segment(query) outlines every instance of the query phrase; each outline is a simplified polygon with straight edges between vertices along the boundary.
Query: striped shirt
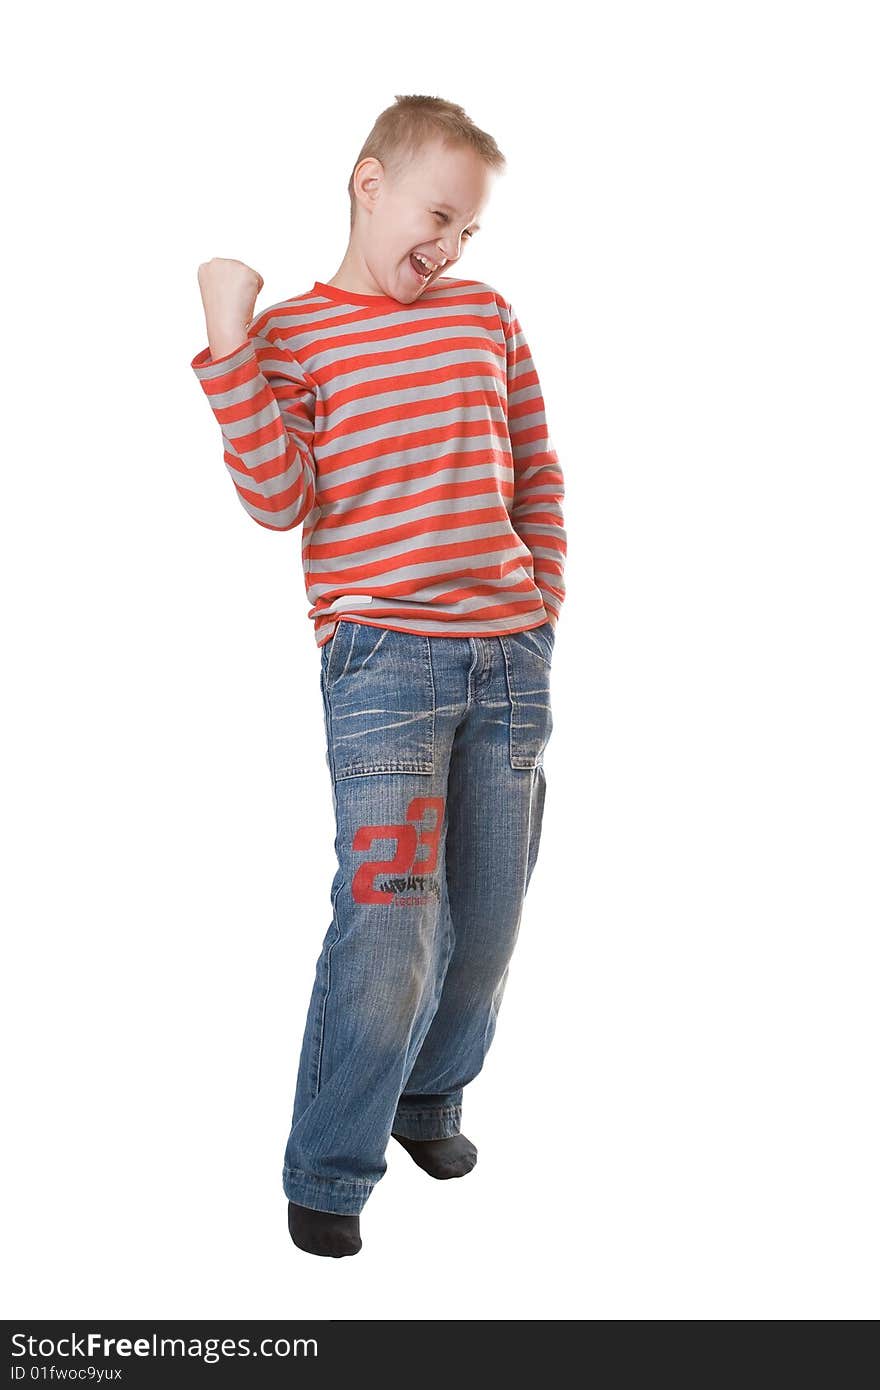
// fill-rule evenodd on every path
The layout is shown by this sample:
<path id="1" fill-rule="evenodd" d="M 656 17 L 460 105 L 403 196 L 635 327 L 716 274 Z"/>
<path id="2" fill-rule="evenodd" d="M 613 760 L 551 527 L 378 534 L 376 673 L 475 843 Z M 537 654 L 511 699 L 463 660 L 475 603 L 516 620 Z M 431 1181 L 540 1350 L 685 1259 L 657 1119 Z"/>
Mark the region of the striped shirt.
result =
<path id="1" fill-rule="evenodd" d="M 206 347 L 190 362 L 222 431 L 224 459 L 243 507 L 257 523 L 271 530 L 291 530 L 302 523 L 302 563 L 318 646 L 331 639 L 339 618 L 430 636 L 492 636 L 518 632 L 557 618 L 564 598 L 563 475 L 548 432 L 541 388 L 528 345 L 512 305 L 487 283 L 440 276 L 412 305 L 385 296 L 354 293 L 317 281 L 311 290 L 266 308 L 253 319 L 239 348 L 214 360 Z"/>

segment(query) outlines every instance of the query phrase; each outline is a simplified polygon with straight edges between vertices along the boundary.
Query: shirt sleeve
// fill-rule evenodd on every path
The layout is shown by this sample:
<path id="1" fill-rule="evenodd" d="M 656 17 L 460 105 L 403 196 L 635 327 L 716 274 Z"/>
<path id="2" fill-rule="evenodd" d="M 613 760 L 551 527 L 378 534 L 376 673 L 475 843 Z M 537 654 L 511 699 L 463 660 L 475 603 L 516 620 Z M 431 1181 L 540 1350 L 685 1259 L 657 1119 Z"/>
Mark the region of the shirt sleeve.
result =
<path id="1" fill-rule="evenodd" d="M 564 572 L 567 544 L 563 515 L 564 482 L 561 467 L 548 431 L 542 390 L 530 349 L 515 311 L 510 304 L 506 304 L 505 324 L 507 369 L 508 423 L 514 462 L 514 501 L 511 516 L 513 527 L 533 556 L 535 581 L 541 591 L 548 617 L 555 625 L 565 596 Z"/>
<path id="2" fill-rule="evenodd" d="M 247 330 L 248 337 L 238 348 L 214 360 L 207 346 L 194 357 L 190 364 L 202 387 L 221 430 L 225 462 L 243 507 L 258 524 L 274 530 L 290 530 L 300 524 L 314 507 L 316 470 L 313 453 L 316 389 L 302 365 L 287 348 L 254 329 L 260 322 L 255 319 Z"/>

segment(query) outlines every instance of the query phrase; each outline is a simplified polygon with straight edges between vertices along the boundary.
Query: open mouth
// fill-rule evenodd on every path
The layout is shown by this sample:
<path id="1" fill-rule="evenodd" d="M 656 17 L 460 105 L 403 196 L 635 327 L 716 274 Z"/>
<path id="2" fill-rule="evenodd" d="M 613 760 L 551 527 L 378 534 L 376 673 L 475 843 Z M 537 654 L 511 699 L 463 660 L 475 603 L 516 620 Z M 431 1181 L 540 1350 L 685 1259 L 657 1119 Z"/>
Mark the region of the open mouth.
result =
<path id="1" fill-rule="evenodd" d="M 409 263 L 414 273 L 422 284 L 426 283 L 439 267 L 426 265 L 415 253 L 411 253 L 409 259 Z"/>

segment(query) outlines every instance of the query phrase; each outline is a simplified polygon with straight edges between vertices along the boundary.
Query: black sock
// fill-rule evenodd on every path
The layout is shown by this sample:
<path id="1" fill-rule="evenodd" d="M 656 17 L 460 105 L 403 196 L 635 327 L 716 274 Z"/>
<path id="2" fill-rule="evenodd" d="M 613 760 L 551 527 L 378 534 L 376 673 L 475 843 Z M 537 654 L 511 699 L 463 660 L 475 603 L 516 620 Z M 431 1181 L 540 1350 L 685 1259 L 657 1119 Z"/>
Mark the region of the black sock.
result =
<path id="1" fill-rule="evenodd" d="M 359 1230 L 359 1216 L 335 1213 L 305 1207 L 288 1201 L 288 1229 L 294 1244 L 309 1253 L 322 1256 L 339 1257 L 356 1254 L 361 1248 L 362 1243 Z"/>
<path id="2" fill-rule="evenodd" d="M 435 1178 L 446 1179 L 463 1176 L 472 1170 L 477 1160 L 477 1149 L 462 1133 L 448 1138 L 416 1140 L 392 1132 L 392 1136 L 410 1153 L 416 1163 Z"/>

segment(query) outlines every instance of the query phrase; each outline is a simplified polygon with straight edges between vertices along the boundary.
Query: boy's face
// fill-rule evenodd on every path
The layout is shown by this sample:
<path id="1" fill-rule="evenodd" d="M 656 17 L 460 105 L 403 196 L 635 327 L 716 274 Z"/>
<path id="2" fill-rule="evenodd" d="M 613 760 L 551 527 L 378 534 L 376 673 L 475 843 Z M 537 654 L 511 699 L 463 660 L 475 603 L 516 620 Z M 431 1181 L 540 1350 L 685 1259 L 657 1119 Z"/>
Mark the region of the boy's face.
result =
<path id="1" fill-rule="evenodd" d="M 394 178 L 373 158 L 364 160 L 355 173 L 355 187 L 360 195 L 354 247 L 367 277 L 377 285 L 376 291 L 407 303 L 416 300 L 424 290 L 458 261 L 469 239 L 479 231 L 478 219 L 490 196 L 493 173 L 472 150 L 446 147 L 438 140 L 419 151 L 401 174 Z M 436 269 L 417 271 L 411 256 L 417 252 L 432 261 Z"/>

